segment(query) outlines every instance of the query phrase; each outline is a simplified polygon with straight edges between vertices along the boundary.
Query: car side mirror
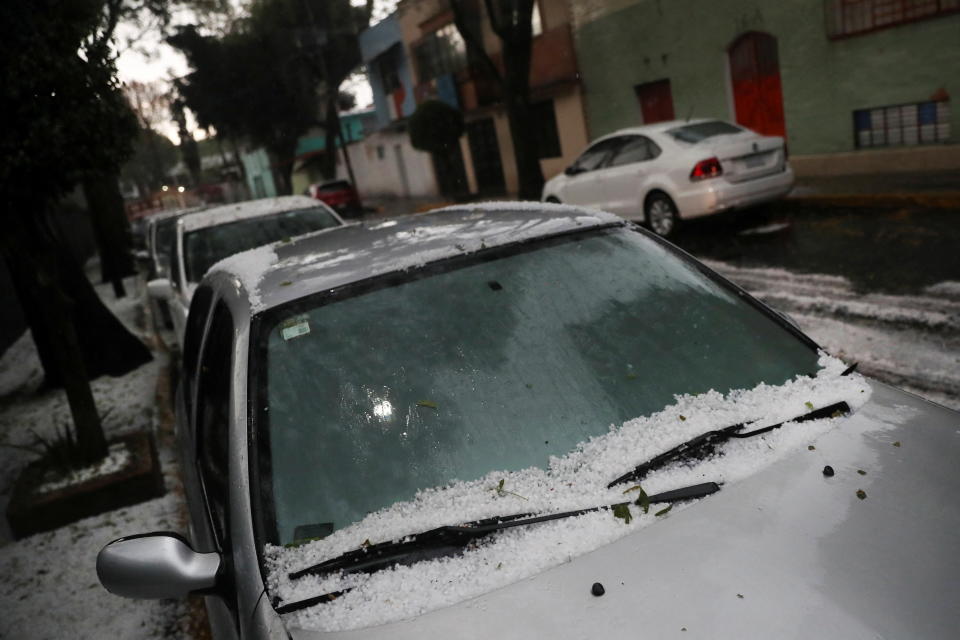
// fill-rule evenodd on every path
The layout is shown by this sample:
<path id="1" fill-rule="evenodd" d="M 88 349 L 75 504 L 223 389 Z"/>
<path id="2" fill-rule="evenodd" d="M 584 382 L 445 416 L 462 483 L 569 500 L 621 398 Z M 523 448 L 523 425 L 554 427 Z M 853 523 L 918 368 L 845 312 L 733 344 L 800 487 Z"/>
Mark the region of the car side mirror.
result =
<path id="1" fill-rule="evenodd" d="M 167 300 L 173 297 L 173 288 L 170 280 L 166 278 L 158 278 L 147 283 L 147 287 L 148 297 L 159 300 Z"/>
<path id="2" fill-rule="evenodd" d="M 105 546 L 98 554 L 96 566 L 99 581 L 109 592 L 122 597 L 141 599 L 160 599 L 181 598 L 195 592 L 207 591 L 214 588 L 221 561 L 218 553 L 196 553 L 182 537 L 174 533 L 158 532 L 116 539 Z"/>
<path id="3" fill-rule="evenodd" d="M 564 170 L 564 174 L 568 176 L 572 176 L 582 172 L 582 170 L 576 165 L 570 165 Z"/>

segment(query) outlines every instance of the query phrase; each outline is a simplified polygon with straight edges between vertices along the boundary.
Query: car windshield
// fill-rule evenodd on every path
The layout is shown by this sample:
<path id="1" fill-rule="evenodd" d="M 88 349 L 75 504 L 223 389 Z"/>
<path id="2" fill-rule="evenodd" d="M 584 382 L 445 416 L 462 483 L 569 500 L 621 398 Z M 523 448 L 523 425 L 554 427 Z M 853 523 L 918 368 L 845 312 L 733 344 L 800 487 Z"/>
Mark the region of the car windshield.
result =
<path id="1" fill-rule="evenodd" d="M 491 471 L 546 467 L 551 456 L 559 456 L 625 420 L 658 411 L 679 395 L 753 387 L 762 381 L 773 385 L 816 370 L 816 351 L 740 296 L 706 276 L 665 247 L 632 230 L 622 228 L 551 240 L 464 260 L 462 264 L 426 270 L 346 298 L 313 296 L 270 312 L 259 324 L 259 355 L 257 415 L 266 442 L 264 496 L 269 519 L 275 519 L 275 541 L 282 543 L 348 526 L 373 511 L 413 497 L 418 490 L 479 478 Z"/>
<path id="2" fill-rule="evenodd" d="M 212 265 L 231 255 L 280 240 L 339 225 L 339 221 L 325 207 L 312 207 L 241 220 L 204 228 L 184 233 L 184 263 L 188 282 L 199 282 Z"/>
<path id="3" fill-rule="evenodd" d="M 728 135 L 742 133 L 744 129 L 722 121 L 710 121 L 686 125 L 668 130 L 667 133 L 677 140 L 690 143 L 697 143 L 708 138 L 724 135 Z"/>

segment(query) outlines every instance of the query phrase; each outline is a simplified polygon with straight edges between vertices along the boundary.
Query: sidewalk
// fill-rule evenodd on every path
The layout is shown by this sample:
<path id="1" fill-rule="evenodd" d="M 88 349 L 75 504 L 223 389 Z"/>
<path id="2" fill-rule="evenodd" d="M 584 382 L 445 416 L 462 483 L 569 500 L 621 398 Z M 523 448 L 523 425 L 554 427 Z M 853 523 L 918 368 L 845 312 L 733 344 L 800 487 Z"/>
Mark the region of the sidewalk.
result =
<path id="1" fill-rule="evenodd" d="M 103 376 L 90 383 L 108 437 L 132 430 L 148 428 L 154 431 L 167 490 L 163 497 L 82 520 L 56 530 L 13 541 L 2 516 L 0 530 L 0 633 L 1 638 L 189 638 L 196 617 L 187 601 L 152 601 L 123 599 L 106 592 L 98 581 L 94 565 L 101 546 L 118 537 L 155 530 L 185 530 L 185 513 L 169 414 L 164 407 L 169 356 L 148 338 L 145 320 L 133 278 L 125 281 L 130 297 L 116 301 L 108 285 L 98 285 L 96 290 L 119 319 L 153 349 L 154 360 L 119 378 Z M 0 357 L 0 443 L 28 445 L 34 432 L 49 438 L 56 424 L 70 421 L 63 391 L 36 392 L 42 374 L 29 331 Z M 34 456 L 20 449 L 0 446 L 0 508 L 4 511 L 15 478 Z"/>
<path id="2" fill-rule="evenodd" d="M 915 173 L 896 173 L 819 177 L 798 177 L 794 188 L 788 197 L 789 201 L 835 206 L 916 206 L 934 208 L 960 209 L 960 171 L 930 171 Z"/>

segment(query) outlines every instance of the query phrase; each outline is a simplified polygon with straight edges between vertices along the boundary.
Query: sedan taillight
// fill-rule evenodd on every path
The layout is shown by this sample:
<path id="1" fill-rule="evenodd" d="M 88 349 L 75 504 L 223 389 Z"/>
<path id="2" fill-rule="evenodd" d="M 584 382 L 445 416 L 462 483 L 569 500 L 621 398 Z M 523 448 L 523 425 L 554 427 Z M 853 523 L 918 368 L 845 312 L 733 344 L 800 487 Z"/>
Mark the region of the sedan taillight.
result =
<path id="1" fill-rule="evenodd" d="M 700 161 L 695 165 L 690 174 L 691 181 L 697 181 L 705 179 L 717 177 L 723 174 L 723 170 L 718 158 L 713 157 L 708 159 Z"/>

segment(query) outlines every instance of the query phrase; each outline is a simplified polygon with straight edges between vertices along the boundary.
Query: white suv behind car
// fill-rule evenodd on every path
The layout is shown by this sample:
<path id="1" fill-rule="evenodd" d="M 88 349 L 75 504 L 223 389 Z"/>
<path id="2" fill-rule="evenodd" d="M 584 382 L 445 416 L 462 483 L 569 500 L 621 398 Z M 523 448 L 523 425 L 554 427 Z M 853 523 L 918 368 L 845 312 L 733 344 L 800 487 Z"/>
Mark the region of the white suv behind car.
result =
<path id="1" fill-rule="evenodd" d="M 783 138 L 761 135 L 743 127 L 718 120 L 695 119 L 687 121 L 673 121 L 619 130 L 594 142 L 561 174 L 548 181 L 544 187 L 542 200 L 595 207 L 632 219 L 644 221 L 657 235 L 668 236 L 674 232 L 680 220 L 698 217 L 775 200 L 784 197 L 794 185 L 794 175 L 787 161 L 787 150 Z"/>

